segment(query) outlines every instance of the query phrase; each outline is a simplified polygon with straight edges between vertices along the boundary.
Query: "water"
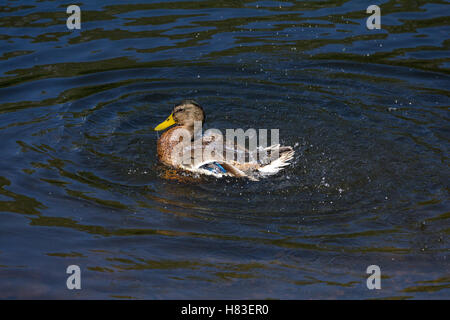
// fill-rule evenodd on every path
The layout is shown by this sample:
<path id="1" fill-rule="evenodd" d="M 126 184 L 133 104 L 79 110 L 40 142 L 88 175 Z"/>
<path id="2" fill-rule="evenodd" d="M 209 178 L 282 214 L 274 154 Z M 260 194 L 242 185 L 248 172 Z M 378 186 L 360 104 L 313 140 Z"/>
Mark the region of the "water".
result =
<path id="1" fill-rule="evenodd" d="M 124 1 L 83 1 L 81 30 L 66 29 L 66 4 L 52 1 L 6 1 L 0 8 L 0 298 L 256 298 L 307 299 L 330 298 L 450 298 L 449 232 L 449 61 L 450 7 L 446 1 L 380 1 L 382 30 L 367 30 L 367 1 L 225 1 L 135 2 Z M 280 143 L 295 146 L 296 155 L 292 165 L 274 177 L 257 182 L 227 180 L 179 178 L 156 162 L 156 133 L 150 130 L 167 117 L 175 102 L 193 97 L 206 109 L 206 128 L 280 128 Z M 66 289 L 66 267 L 79 264 L 82 272 L 82 290 L 72 291 Z M 381 290 L 366 289 L 366 268 L 373 264 L 381 267 Z"/>

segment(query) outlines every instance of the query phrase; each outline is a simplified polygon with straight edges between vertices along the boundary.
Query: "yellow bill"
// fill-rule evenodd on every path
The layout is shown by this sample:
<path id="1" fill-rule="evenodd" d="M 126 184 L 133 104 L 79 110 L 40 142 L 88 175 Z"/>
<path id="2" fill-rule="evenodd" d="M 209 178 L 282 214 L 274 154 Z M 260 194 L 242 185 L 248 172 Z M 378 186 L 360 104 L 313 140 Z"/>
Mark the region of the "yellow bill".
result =
<path id="1" fill-rule="evenodd" d="M 175 124 L 176 123 L 174 119 L 173 118 L 173 112 L 165 121 L 161 123 L 153 129 L 156 131 L 159 131 L 167 128 Z"/>

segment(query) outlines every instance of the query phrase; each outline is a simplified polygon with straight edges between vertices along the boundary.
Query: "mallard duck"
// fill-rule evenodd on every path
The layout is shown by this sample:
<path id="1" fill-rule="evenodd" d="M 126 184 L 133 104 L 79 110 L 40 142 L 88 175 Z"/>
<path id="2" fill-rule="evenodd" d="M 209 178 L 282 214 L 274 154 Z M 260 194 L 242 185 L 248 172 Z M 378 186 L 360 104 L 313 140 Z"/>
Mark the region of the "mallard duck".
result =
<path id="1" fill-rule="evenodd" d="M 229 177 L 246 178 L 255 181 L 262 177 L 276 174 L 292 160 L 294 153 L 293 147 L 288 146 L 273 145 L 266 148 L 260 148 L 256 150 L 259 155 L 263 154 L 264 161 L 257 161 L 246 148 L 233 143 L 233 155 L 232 160 L 225 156 L 227 150 L 230 151 L 230 145 L 227 145 L 220 134 L 202 135 L 201 127 L 205 120 L 205 113 L 202 107 L 193 100 L 185 100 L 175 106 L 167 119 L 154 128 L 155 132 L 171 127 L 162 134 L 157 143 L 157 152 L 159 161 L 165 165 L 173 168 L 200 174 L 211 175 L 219 178 L 228 176 Z M 240 153 L 242 157 L 234 156 Z M 242 160 L 234 160 L 237 158 Z"/>

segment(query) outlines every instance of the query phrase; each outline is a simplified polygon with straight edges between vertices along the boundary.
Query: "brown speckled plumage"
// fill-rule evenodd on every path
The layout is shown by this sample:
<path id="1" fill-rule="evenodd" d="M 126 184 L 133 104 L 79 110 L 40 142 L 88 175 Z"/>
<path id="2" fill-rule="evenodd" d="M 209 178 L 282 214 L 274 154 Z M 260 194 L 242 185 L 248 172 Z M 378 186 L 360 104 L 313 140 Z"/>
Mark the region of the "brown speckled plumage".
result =
<path id="1" fill-rule="evenodd" d="M 281 147 L 278 145 L 265 148 L 268 155 L 275 150 L 279 151 L 277 158 L 273 158 L 269 164 L 262 164 L 255 162 L 240 162 L 233 160 L 226 160 L 223 154 L 207 156 L 202 153 L 208 144 L 215 143 L 223 144 L 223 140 L 218 141 L 207 137 L 203 137 L 193 143 L 192 137 L 197 136 L 194 132 L 194 122 L 199 122 L 203 123 L 205 119 L 205 114 L 202 107 L 193 100 L 186 100 L 175 106 L 170 117 L 162 124 L 168 124 L 163 126 L 159 125 L 155 130 L 160 130 L 165 128 L 169 125 L 175 124 L 175 126 L 169 129 L 162 134 L 157 143 L 157 150 L 158 160 L 165 165 L 177 169 L 219 177 L 224 176 L 241 177 L 245 177 L 251 180 L 257 180 L 261 176 L 274 174 L 290 163 L 287 162 L 292 159 L 294 152 L 291 147 Z M 183 144 L 190 152 L 190 164 L 181 164 L 171 157 L 174 149 L 183 139 L 177 130 L 183 130 L 184 136 L 186 140 Z M 225 169 L 226 173 L 212 173 L 201 166 L 208 163 L 218 163 Z M 200 156 L 196 155 L 194 148 L 201 149 Z"/>

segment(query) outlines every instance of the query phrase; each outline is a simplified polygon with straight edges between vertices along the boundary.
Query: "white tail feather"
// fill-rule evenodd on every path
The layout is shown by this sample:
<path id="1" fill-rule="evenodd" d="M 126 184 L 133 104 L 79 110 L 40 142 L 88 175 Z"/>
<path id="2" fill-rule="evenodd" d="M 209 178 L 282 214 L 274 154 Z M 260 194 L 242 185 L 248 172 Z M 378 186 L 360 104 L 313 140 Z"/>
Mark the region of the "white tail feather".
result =
<path id="1" fill-rule="evenodd" d="M 264 166 L 258 169 L 259 172 L 264 175 L 270 175 L 278 173 L 284 167 L 290 164 L 288 161 L 292 160 L 293 156 L 295 152 L 292 150 L 284 152 L 281 153 L 279 158 Z M 274 145 L 268 148 L 274 149 Z"/>

